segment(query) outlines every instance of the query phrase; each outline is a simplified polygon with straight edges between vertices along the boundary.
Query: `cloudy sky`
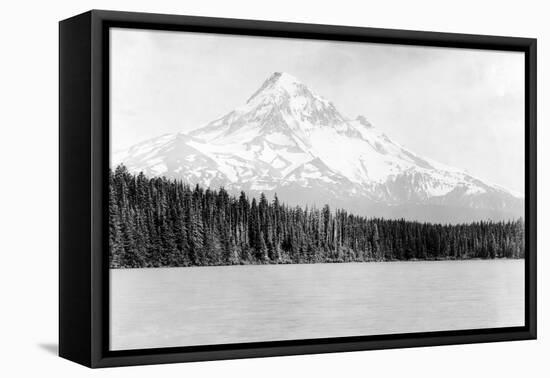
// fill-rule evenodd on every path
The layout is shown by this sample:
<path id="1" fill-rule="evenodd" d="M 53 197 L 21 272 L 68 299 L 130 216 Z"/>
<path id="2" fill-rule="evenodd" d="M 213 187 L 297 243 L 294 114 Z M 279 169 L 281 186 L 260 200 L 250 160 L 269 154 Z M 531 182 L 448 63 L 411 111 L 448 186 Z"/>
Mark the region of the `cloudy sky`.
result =
<path id="1" fill-rule="evenodd" d="M 469 173 L 519 192 L 524 193 L 524 58 L 522 53 L 305 40 L 123 29 L 112 29 L 111 34 L 111 149 L 115 151 L 161 134 L 193 130 L 243 104 L 274 71 L 288 72 L 307 85 L 313 91 L 333 102 L 339 111 L 351 118 L 362 115 L 391 138 L 416 153 L 455 167 L 466 169 Z"/>

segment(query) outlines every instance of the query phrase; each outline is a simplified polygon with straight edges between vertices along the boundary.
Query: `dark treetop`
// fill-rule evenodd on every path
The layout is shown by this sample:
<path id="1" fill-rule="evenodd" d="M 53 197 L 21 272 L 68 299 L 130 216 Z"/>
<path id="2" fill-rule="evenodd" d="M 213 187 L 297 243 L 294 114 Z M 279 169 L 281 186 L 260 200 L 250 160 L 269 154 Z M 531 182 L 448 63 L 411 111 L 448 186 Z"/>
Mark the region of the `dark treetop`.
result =
<path id="1" fill-rule="evenodd" d="M 262 194 L 258 200 L 248 198 L 242 191 L 239 197 L 232 196 L 222 188 L 218 190 L 205 189 L 198 186 L 192 188 L 182 182 L 163 178 L 149 178 L 142 174 L 133 175 L 122 165 L 109 173 L 109 235 L 111 268 L 166 267 L 245 264 L 306 263 L 368 261 L 491 258 L 524 258 L 524 220 L 504 222 L 479 222 L 455 225 L 430 224 L 403 220 L 371 219 L 354 215 L 339 209 L 333 212 L 325 205 L 322 209 L 293 207 L 280 203 L 277 197 L 271 202 Z"/>

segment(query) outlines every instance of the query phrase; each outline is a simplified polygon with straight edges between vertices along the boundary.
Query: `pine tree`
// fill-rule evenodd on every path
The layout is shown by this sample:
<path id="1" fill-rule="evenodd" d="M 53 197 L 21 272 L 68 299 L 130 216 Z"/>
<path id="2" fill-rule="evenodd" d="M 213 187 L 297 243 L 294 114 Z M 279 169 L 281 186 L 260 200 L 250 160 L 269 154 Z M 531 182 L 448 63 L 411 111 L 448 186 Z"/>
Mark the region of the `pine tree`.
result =
<path id="1" fill-rule="evenodd" d="M 276 195 L 270 204 L 262 193 L 258 201 L 254 198 L 248 199 L 243 191 L 238 198 L 230 195 L 222 188 L 215 190 L 196 185 L 193 189 L 179 181 L 162 178 L 148 178 L 142 173 L 133 176 L 123 165 L 109 172 L 109 264 L 113 268 L 295 262 L 293 263 L 385 260 L 493 258 L 523 258 L 525 254 L 524 223 L 522 219 L 509 222 L 475 222 L 468 224 L 450 225 L 432 224 L 399 220 L 373 219 L 354 215 L 338 208 L 333 213 L 327 204 L 320 209 L 298 206 L 291 208 L 281 203 Z"/>
<path id="2" fill-rule="evenodd" d="M 122 267 L 122 262 L 121 260 L 123 252 L 119 209 L 114 192 L 113 176 L 111 171 L 109 171 L 109 228 L 110 266 L 112 268 L 118 268 Z"/>
<path id="3" fill-rule="evenodd" d="M 375 259 L 378 260 L 381 258 L 380 245 L 379 243 L 380 239 L 379 235 L 378 226 L 375 222 L 373 225 L 372 232 L 372 252 Z"/>

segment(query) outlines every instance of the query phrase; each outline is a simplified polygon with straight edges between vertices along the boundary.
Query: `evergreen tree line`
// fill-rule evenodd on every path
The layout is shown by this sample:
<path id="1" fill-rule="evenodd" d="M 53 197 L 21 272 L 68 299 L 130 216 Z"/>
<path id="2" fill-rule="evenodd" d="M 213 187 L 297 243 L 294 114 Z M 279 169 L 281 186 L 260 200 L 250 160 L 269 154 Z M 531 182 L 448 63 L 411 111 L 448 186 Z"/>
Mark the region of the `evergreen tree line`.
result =
<path id="1" fill-rule="evenodd" d="M 421 259 L 524 258 L 524 220 L 501 222 L 478 222 L 456 225 L 446 225 L 363 217 L 354 215 L 340 209 L 332 212 L 327 204 L 322 209 L 312 208 L 290 207 L 280 202 L 276 196 L 270 201 L 262 194 L 258 200 L 248 198 L 243 192 L 236 198 L 223 189 L 215 190 L 189 186 L 181 182 L 164 178 L 148 178 L 142 173 L 134 176 L 122 165 L 109 173 L 109 235 L 111 268 L 164 267 L 246 264 L 344 262 L 407 260 Z"/>

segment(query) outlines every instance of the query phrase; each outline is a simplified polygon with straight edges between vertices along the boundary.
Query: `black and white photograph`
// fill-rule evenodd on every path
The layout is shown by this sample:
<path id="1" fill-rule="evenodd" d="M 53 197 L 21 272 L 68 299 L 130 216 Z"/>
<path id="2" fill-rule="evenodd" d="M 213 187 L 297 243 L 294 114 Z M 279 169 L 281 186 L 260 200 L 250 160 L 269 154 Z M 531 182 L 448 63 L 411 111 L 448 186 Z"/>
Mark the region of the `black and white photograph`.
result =
<path id="1" fill-rule="evenodd" d="M 3 3 L 1 79 L 3 98 L 1 134 L 2 296 L 0 377 L 135 378 L 357 378 L 546 378 L 549 370 L 550 328 L 544 325 L 550 302 L 544 299 L 549 286 L 550 202 L 543 193 L 550 192 L 550 118 L 545 116 L 550 90 L 550 25 L 544 1 L 527 0 L 511 2 L 468 0 L 453 3 L 430 0 L 355 1 L 152 0 L 25 1 Z"/>
<path id="2" fill-rule="evenodd" d="M 154 30 L 113 27 L 109 32 L 109 349 L 113 351 L 190 346 L 519 327 L 525 326 L 525 56 L 524 52 Z"/>

